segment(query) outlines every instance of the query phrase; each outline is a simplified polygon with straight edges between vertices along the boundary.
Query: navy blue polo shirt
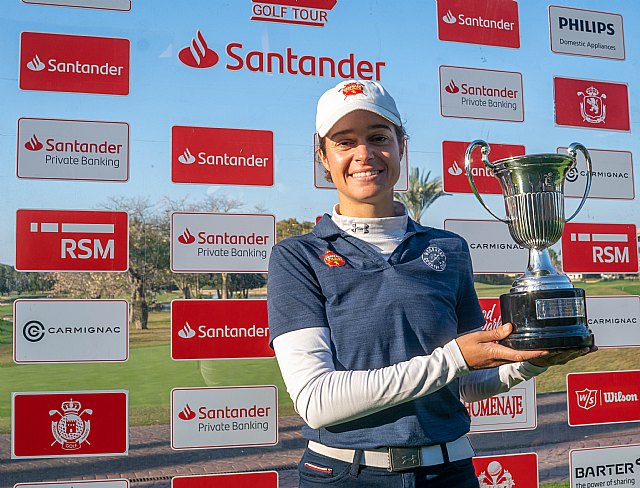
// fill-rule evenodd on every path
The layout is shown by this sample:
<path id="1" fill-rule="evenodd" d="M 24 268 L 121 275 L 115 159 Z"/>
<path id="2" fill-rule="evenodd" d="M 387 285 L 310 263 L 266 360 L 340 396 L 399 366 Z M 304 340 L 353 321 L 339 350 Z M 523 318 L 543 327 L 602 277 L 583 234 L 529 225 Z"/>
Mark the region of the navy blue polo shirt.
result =
<path id="1" fill-rule="evenodd" d="M 271 339 L 288 332 L 304 328 L 325 327 L 330 329 L 333 358 L 336 370 L 367 370 L 385 367 L 423 355 L 428 355 L 460 334 L 481 327 L 485 322 L 474 287 L 471 260 L 467 245 L 463 238 L 451 232 L 422 226 L 409 219 L 407 230 L 402 242 L 387 260 L 365 242 L 343 231 L 325 214 L 310 233 L 286 239 L 274 246 L 270 257 L 268 281 L 268 310 Z M 452 441 L 469 431 L 470 419 L 459 397 L 458 379 L 431 394 L 358 419 L 320 429 L 303 428 L 303 437 L 334 447 L 370 449 L 385 446 L 419 446 Z"/>

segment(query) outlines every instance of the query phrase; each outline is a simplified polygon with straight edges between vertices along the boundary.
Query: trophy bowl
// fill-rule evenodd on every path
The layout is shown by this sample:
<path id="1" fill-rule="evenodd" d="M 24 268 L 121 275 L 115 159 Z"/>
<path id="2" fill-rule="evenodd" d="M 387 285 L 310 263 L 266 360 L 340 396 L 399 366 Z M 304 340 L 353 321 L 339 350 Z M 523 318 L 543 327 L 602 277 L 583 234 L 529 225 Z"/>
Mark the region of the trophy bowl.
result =
<path id="1" fill-rule="evenodd" d="M 580 211 L 590 191 L 592 166 L 590 155 L 583 145 L 575 142 L 569 146 L 568 155 L 554 154 L 534 154 L 507 158 L 494 162 L 489 162 L 490 145 L 484 141 L 476 140 L 468 146 L 465 156 L 465 169 L 471 187 L 477 199 L 492 216 L 508 225 L 509 232 L 515 242 L 529 250 L 529 258 L 526 271 L 514 281 L 509 293 L 499 296 L 503 323 L 512 322 L 513 332 L 500 343 L 509 347 L 522 350 L 553 349 L 588 347 L 594 344 L 593 334 L 588 327 L 586 311 L 585 291 L 574 287 L 568 277 L 553 265 L 548 249 L 561 238 L 565 223 L 573 219 Z M 483 163 L 499 181 L 504 199 L 506 218 L 496 216 L 483 200 L 476 187 L 471 170 L 471 156 L 476 147 L 481 149 Z M 566 220 L 564 214 L 564 183 L 567 173 L 576 166 L 577 152 L 583 153 L 587 163 L 587 181 L 582 199 L 575 212 Z"/>

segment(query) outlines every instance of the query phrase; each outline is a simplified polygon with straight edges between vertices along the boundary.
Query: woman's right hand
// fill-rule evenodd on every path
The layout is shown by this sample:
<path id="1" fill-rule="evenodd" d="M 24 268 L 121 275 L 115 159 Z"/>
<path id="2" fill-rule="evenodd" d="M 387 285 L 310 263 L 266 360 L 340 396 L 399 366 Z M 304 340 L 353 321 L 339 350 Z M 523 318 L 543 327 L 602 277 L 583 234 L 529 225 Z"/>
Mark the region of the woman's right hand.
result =
<path id="1" fill-rule="evenodd" d="M 491 368 L 510 363 L 527 361 L 542 358 L 550 354 L 549 350 L 516 350 L 502 345 L 496 342 L 506 338 L 512 331 L 512 326 L 509 322 L 500 327 L 487 331 L 471 332 L 455 339 L 470 370 Z"/>

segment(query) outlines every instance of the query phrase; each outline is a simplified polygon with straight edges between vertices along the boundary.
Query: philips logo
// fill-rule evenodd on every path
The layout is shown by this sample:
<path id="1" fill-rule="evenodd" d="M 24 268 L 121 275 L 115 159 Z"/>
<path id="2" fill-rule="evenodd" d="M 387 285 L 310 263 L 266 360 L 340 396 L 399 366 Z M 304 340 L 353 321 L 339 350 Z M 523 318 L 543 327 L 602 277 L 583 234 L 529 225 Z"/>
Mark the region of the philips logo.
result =
<path id="1" fill-rule="evenodd" d="M 561 30 L 565 29 L 570 31 L 574 31 L 598 34 L 604 34 L 612 36 L 616 33 L 613 23 L 607 23 L 600 21 L 580 19 L 560 16 L 558 19 L 558 25 Z"/>

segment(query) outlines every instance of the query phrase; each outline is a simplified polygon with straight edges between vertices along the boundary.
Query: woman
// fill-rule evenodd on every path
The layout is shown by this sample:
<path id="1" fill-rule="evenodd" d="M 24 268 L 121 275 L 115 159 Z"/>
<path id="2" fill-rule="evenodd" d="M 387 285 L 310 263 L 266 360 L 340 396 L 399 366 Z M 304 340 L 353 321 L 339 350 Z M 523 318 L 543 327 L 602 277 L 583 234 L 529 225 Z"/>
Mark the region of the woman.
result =
<path id="1" fill-rule="evenodd" d="M 404 144 L 404 130 L 394 99 L 376 82 L 348 80 L 325 92 L 318 102 L 316 125 L 319 147 L 318 154 L 327 176 L 337 187 L 338 201 L 331 216 L 326 213 L 309 234 L 286 239 L 273 248 L 269 267 L 268 300 L 271 339 L 287 389 L 297 411 L 307 424 L 302 433 L 309 443 L 299 466 L 301 488 L 319 485 L 401 487 L 478 487 L 471 459 L 474 453 L 466 435 L 471 421 L 460 398 L 472 402 L 500 393 L 544 371 L 548 365 L 563 363 L 589 351 L 579 350 L 551 353 L 547 351 L 516 351 L 495 343 L 511 332 L 509 323 L 494 331 L 478 331 L 485 322 L 474 289 L 470 257 L 466 242 L 457 234 L 422 226 L 408 218 L 405 207 L 393 200 L 393 188 L 398 179 Z"/>

